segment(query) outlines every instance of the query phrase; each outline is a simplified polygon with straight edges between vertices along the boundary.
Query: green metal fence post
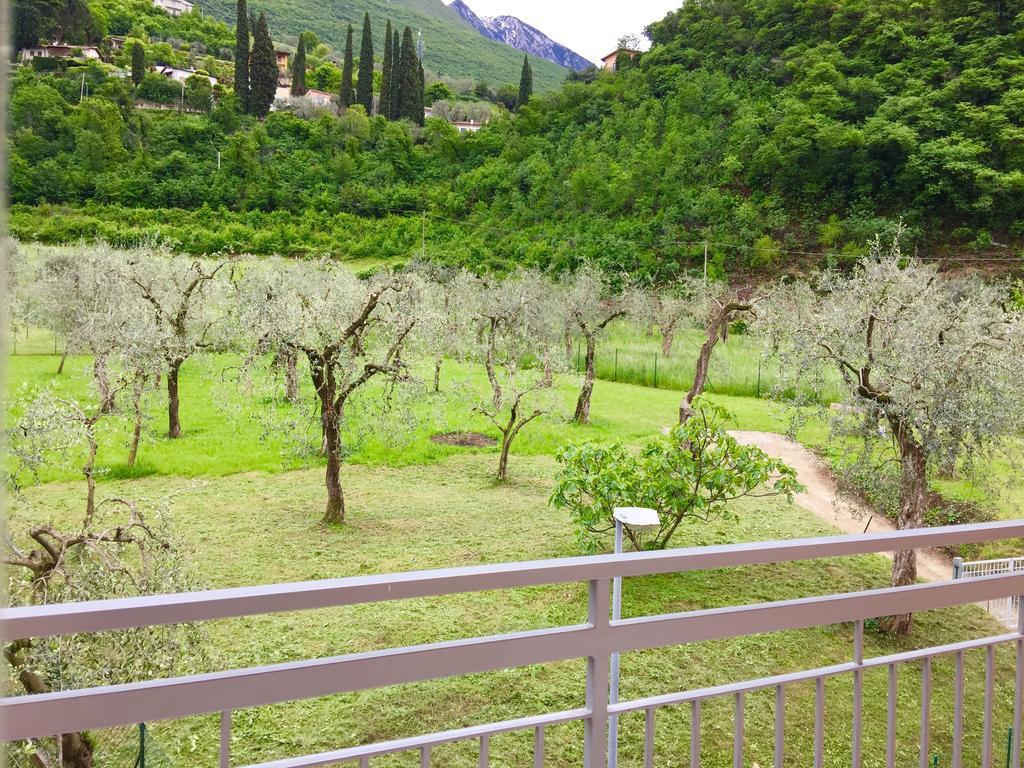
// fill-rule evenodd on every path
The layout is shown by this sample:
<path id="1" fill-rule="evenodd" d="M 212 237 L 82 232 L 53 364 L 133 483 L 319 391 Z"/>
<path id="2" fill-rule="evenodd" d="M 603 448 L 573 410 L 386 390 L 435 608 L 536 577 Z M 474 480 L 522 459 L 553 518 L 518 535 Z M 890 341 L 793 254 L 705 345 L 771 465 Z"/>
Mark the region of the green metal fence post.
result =
<path id="1" fill-rule="evenodd" d="M 1005 764 L 1006 768 L 1010 768 L 1011 764 L 1011 759 L 1013 739 L 1013 727 L 1011 726 L 1008 730 L 1007 744 L 1006 753 L 1006 759 Z"/>
<path id="2" fill-rule="evenodd" d="M 618 355 L 619 351 L 618 348 L 615 348 L 614 363 L 614 368 L 613 381 L 617 381 L 618 359 Z"/>
<path id="3" fill-rule="evenodd" d="M 757 389 L 756 391 L 757 397 L 760 397 L 761 391 L 761 383 L 762 363 L 762 359 L 759 355 L 758 367 L 757 382 Z"/>
<path id="4" fill-rule="evenodd" d="M 658 384 L 658 354 L 656 351 L 654 354 L 654 388 L 657 388 Z"/>
<path id="5" fill-rule="evenodd" d="M 137 763 L 136 762 L 138 768 L 145 768 L 145 755 L 146 733 L 146 727 L 145 723 L 139 723 L 139 749 Z"/>

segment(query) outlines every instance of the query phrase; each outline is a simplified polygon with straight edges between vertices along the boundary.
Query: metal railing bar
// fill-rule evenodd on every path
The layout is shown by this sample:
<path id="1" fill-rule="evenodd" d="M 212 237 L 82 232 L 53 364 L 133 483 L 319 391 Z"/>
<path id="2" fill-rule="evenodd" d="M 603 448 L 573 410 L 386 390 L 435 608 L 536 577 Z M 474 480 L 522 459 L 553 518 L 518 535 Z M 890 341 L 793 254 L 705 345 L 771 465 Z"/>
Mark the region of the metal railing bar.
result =
<path id="1" fill-rule="evenodd" d="M 701 746 L 701 699 L 694 699 L 691 704 L 690 764 L 690 768 L 699 768 L 700 764 Z"/>
<path id="2" fill-rule="evenodd" d="M 611 648 L 624 652 L 678 644 L 699 642 L 840 623 L 908 612 L 917 612 L 982 601 L 990 597 L 1024 590 L 1024 571 L 1011 574 L 932 583 L 748 605 L 626 619 L 611 623 Z"/>
<path id="3" fill-rule="evenodd" d="M 775 768 L 783 768 L 784 764 L 785 720 L 785 690 L 782 684 L 776 686 L 775 691 L 775 733 L 774 756 L 773 764 Z"/>
<path id="4" fill-rule="evenodd" d="M 588 709 L 581 708 L 540 715 L 468 727 L 418 736 L 341 749 L 317 754 L 287 758 L 246 766 L 246 768 L 313 768 L 342 762 L 422 749 L 458 742 L 477 739 L 485 734 L 490 736 L 522 730 L 536 729 L 585 719 L 589 713 Z"/>
<path id="5" fill-rule="evenodd" d="M 1024 536 L 1024 521 L 1001 522 L 851 535 L 567 558 L 398 573 L 85 602 L 16 607 L 0 610 L 0 637 L 9 640 L 218 619 L 424 597 L 582 581 L 796 561 L 995 540 Z"/>
<path id="6" fill-rule="evenodd" d="M 825 691 L 824 687 L 825 681 L 825 677 L 818 677 L 815 682 L 815 711 L 814 734 L 814 768 L 823 768 L 824 760 L 824 715 L 825 701 L 824 697 Z"/>
<path id="7" fill-rule="evenodd" d="M 220 723 L 219 767 L 220 768 L 229 768 L 230 762 L 230 745 L 232 722 L 232 715 L 231 711 L 226 710 L 221 712 Z"/>
<path id="8" fill-rule="evenodd" d="M 853 684 L 853 711 L 851 755 L 851 761 L 853 768 L 861 768 L 862 762 L 862 742 L 863 726 L 862 722 L 863 702 L 863 660 L 864 620 L 858 620 L 854 626 L 854 646 L 853 661 L 855 665 Z"/>
<path id="9" fill-rule="evenodd" d="M 652 707 L 645 710 L 644 761 L 645 768 L 653 768 L 654 762 L 655 721 L 655 709 Z"/>
<path id="10" fill-rule="evenodd" d="M 988 648 L 1015 641 L 1019 636 L 1015 633 L 968 640 L 941 646 L 864 659 L 861 665 L 848 662 L 807 670 L 803 670 L 762 678 L 624 701 L 609 706 L 609 711 L 621 714 L 642 709 L 675 705 L 700 700 L 733 695 L 739 692 L 750 693 L 769 688 L 810 681 L 819 678 L 827 678 L 853 672 L 859 669 L 867 670 L 921 660 L 927 657 L 943 656 L 958 652 L 982 648 Z"/>
<path id="11" fill-rule="evenodd" d="M 954 679 L 954 719 L 952 768 L 962 768 L 963 736 L 964 674 L 964 651 L 958 651 L 955 656 Z"/>
<path id="12" fill-rule="evenodd" d="M 919 764 L 920 768 L 928 768 L 930 744 L 931 676 L 931 657 L 927 656 L 924 660 L 922 667 L 920 716 L 920 745 Z"/>
<path id="13" fill-rule="evenodd" d="M 886 737 L 886 768 L 895 768 L 895 761 L 897 702 L 897 663 L 889 663 L 887 681 L 887 714 Z M 993 646 L 989 646 L 990 654 Z"/>
<path id="14" fill-rule="evenodd" d="M 143 682 L 0 699 L 0 740 L 27 739 L 57 731 L 64 733 L 265 705 L 413 682 L 563 660 L 594 652 L 594 629 L 586 624 L 571 627 L 453 641 Z"/>
<path id="15" fill-rule="evenodd" d="M 744 764 L 743 757 L 745 736 L 744 732 L 745 720 L 745 696 L 743 692 L 737 692 L 735 696 L 734 719 L 733 762 L 733 768 L 743 768 Z"/>
<path id="16" fill-rule="evenodd" d="M 994 689 L 994 647 L 990 646 L 986 649 L 985 670 L 985 682 L 983 728 L 983 743 L 982 768 L 991 768 L 992 758 L 993 705 Z"/>

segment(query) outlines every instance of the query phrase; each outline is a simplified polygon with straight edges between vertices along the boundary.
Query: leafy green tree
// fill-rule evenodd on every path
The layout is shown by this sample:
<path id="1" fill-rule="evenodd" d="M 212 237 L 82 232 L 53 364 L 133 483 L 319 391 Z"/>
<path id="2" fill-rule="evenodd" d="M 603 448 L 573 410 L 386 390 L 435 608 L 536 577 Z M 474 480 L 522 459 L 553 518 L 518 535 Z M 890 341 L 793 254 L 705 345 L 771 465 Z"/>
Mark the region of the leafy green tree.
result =
<path id="1" fill-rule="evenodd" d="M 257 21 L 252 53 L 252 65 L 250 79 L 250 112 L 258 117 L 264 117 L 268 114 L 276 93 L 278 77 L 277 63 L 269 28 L 265 13 L 261 12 Z"/>
<path id="2" fill-rule="evenodd" d="M 292 73 L 291 94 L 295 96 L 302 96 L 307 92 L 306 79 L 306 48 L 304 35 L 300 34 L 297 49 L 292 62 Z"/>
<path id="3" fill-rule="evenodd" d="M 356 103 L 363 105 L 367 115 L 372 115 L 373 105 L 374 51 L 370 18 L 368 12 L 364 16 L 359 58 L 358 77 L 356 96 Z"/>
<path id="4" fill-rule="evenodd" d="M 250 55 L 249 16 L 246 0 L 237 0 L 236 11 L 236 37 L 234 55 L 234 91 L 242 110 L 246 112 L 250 111 L 249 104 L 250 87 L 249 78 Z"/>
<path id="5" fill-rule="evenodd" d="M 407 119 L 418 125 L 422 125 L 424 118 L 422 104 L 423 104 L 421 70 L 413 39 L 411 28 L 406 26 L 403 32 L 398 73 L 399 88 L 398 95 L 398 119 Z"/>
<path id="6" fill-rule="evenodd" d="M 532 70 L 527 56 L 524 55 L 523 65 L 520 79 L 518 95 L 517 107 L 525 106 L 533 94 L 533 81 Z"/>
<path id="7" fill-rule="evenodd" d="M 389 18 L 386 23 L 384 48 L 382 60 L 381 88 L 378 109 L 379 114 L 390 118 L 390 110 L 393 74 L 394 73 L 393 62 L 392 28 Z"/>
<path id="8" fill-rule="evenodd" d="M 349 23 L 347 31 L 342 72 L 339 103 L 342 108 L 346 108 L 355 103 L 355 96 L 352 85 L 353 77 L 353 28 Z"/>
<path id="9" fill-rule="evenodd" d="M 619 443 L 604 445 L 592 442 L 564 447 L 558 454 L 559 469 L 550 502 L 557 508 L 568 510 L 583 546 L 593 552 L 601 545 L 602 536 L 614 530 L 613 509 L 620 506 L 644 506 L 658 511 L 662 525 L 646 539 L 627 528 L 625 533 L 637 548 L 665 549 L 683 522 L 704 523 L 737 516 L 728 503 L 744 497 L 785 495 L 789 499 L 802 488 L 793 469 L 754 446 L 740 444 L 725 427 L 734 417 L 723 407 L 700 399 L 695 402 L 695 417 L 674 428 L 667 438 L 650 442 L 637 454 Z"/>
<path id="10" fill-rule="evenodd" d="M 438 81 L 433 83 L 425 89 L 425 103 L 431 106 L 435 101 L 446 100 L 450 100 L 454 99 L 455 95 L 447 84 L 441 81 Z"/>
<path id="11" fill-rule="evenodd" d="M 145 53 L 141 44 L 137 42 L 132 44 L 131 53 L 131 79 L 135 86 L 140 85 L 145 74 L 146 68 Z"/>
<path id="12" fill-rule="evenodd" d="M 200 74 L 192 74 L 185 82 L 185 92 L 184 96 L 185 104 L 192 108 L 207 112 L 211 109 L 213 91 L 212 86 L 207 76 Z"/>

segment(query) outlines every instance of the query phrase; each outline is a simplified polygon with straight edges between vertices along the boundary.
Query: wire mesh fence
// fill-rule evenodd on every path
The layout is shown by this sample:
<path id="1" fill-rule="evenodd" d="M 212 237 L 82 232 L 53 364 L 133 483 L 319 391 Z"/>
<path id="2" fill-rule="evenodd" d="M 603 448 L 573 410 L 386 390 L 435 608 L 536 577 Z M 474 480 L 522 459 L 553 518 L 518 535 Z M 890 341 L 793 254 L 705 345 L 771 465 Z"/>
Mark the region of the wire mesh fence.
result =
<path id="1" fill-rule="evenodd" d="M 41 766 L 81 766 L 90 765 L 96 768 L 172 768 L 174 763 L 167 751 L 152 734 L 145 724 L 140 725 L 103 729 L 82 734 L 80 743 L 84 745 L 84 752 L 77 756 L 68 751 L 79 746 L 67 740 L 59 745 L 56 737 L 6 744 L 8 768 L 37 768 Z"/>

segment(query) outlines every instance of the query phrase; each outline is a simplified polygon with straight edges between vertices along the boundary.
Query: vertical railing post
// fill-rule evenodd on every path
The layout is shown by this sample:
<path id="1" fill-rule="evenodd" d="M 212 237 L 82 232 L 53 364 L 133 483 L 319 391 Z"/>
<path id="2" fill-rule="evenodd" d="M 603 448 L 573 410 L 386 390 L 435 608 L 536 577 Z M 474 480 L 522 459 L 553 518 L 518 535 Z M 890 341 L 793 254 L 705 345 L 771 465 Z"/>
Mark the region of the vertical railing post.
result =
<path id="1" fill-rule="evenodd" d="M 608 718 L 608 731 L 607 764 L 608 768 L 617 768 L 618 746 L 618 717 L 615 713 Z M 618 702 L 620 671 L 620 654 L 614 650 L 610 655 L 610 687 L 608 699 L 610 703 L 614 704 Z M 611 613 L 612 620 L 617 621 L 621 618 L 622 580 L 621 576 L 615 576 L 612 582 Z M 615 519 L 615 554 L 621 554 L 623 550 L 624 527 L 622 521 Z"/>
<path id="2" fill-rule="evenodd" d="M 852 768 L 860 768 L 862 761 L 862 720 L 863 698 L 863 652 L 864 624 L 863 620 L 857 620 L 854 627 L 854 646 L 853 661 L 856 666 L 853 682 L 853 694 L 854 698 L 853 709 L 852 738 Z"/>
<path id="3" fill-rule="evenodd" d="M 955 580 L 961 579 L 963 575 L 964 565 L 964 560 L 960 557 L 954 557 L 952 563 L 953 567 L 952 574 L 952 578 Z"/>
<path id="4" fill-rule="evenodd" d="M 587 659 L 586 704 L 590 714 L 584 722 L 584 768 L 605 768 L 606 762 L 605 740 L 608 720 L 608 690 L 609 656 L 603 643 L 598 643 L 601 649 Z M 608 579 L 596 579 L 589 582 L 588 621 L 599 636 L 607 634 L 609 627 L 610 592 Z"/>
<path id="5" fill-rule="evenodd" d="M 137 763 L 138 768 L 145 768 L 145 755 L 146 733 L 146 727 L 145 723 L 139 723 L 139 747 Z"/>
<path id="6" fill-rule="evenodd" d="M 220 730 L 219 768 L 229 768 L 230 762 L 230 747 L 232 719 L 232 715 L 231 711 L 221 711 Z"/>
<path id="7" fill-rule="evenodd" d="M 1012 768 L 1020 768 L 1021 762 L 1021 725 L 1022 693 L 1024 693 L 1024 602 L 1018 598 L 1017 617 L 1016 659 L 1014 705 L 1014 715 L 1012 735 L 1012 747 L 1013 751 L 1011 764 Z"/>

